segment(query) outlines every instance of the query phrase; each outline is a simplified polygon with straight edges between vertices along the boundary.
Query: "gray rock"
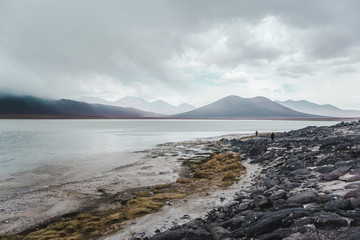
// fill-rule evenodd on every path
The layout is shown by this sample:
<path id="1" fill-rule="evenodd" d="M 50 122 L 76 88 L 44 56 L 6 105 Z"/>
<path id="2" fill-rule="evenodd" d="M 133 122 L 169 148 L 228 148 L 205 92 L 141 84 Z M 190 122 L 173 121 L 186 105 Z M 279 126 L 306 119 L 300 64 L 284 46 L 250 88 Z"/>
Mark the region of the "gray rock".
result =
<path id="1" fill-rule="evenodd" d="M 344 210 L 350 210 L 352 209 L 351 200 L 349 199 L 339 199 L 337 200 L 333 200 L 329 201 L 322 206 L 324 209 L 329 210 L 335 210 L 339 209 Z"/>
<path id="2" fill-rule="evenodd" d="M 356 209 L 360 207 L 360 197 L 356 197 L 358 198 L 350 198 L 351 204 L 352 209 Z"/>
<path id="3" fill-rule="evenodd" d="M 230 234 L 230 231 L 222 227 L 214 225 L 210 225 L 208 228 L 210 233 L 214 240 L 218 240 L 222 239 L 226 236 Z"/>
<path id="4" fill-rule="evenodd" d="M 285 199 L 286 197 L 286 191 L 282 189 L 281 189 L 277 191 L 272 193 L 269 198 L 272 202 L 276 201 L 280 199 Z"/>
<path id="5" fill-rule="evenodd" d="M 286 202 L 291 203 L 307 204 L 308 203 L 320 203 L 320 197 L 316 192 L 312 191 L 305 191 L 307 192 L 302 192 L 294 195 L 290 197 L 286 200 Z"/>
<path id="6" fill-rule="evenodd" d="M 355 175 L 347 179 L 347 182 L 352 182 L 359 181 L 360 179 L 360 173 L 359 175 Z"/>
<path id="7" fill-rule="evenodd" d="M 335 180 L 339 178 L 341 176 L 342 176 L 349 171 L 350 168 L 346 166 L 342 166 L 344 167 L 340 167 L 336 169 L 335 170 L 330 172 L 331 173 L 325 174 L 323 175 L 323 179 L 327 181 Z"/>
<path id="8" fill-rule="evenodd" d="M 348 222 L 343 218 L 335 214 L 328 215 L 322 214 L 324 215 L 320 215 L 315 218 L 314 224 L 316 227 L 316 228 L 324 230 L 330 230 L 336 228 L 348 226 Z"/>
<path id="9" fill-rule="evenodd" d="M 345 199 L 350 198 L 358 198 L 360 195 L 360 189 L 354 189 L 356 190 L 352 190 L 344 194 L 343 198 Z"/>
<path id="10" fill-rule="evenodd" d="M 258 195 L 254 197 L 254 203 L 256 208 L 266 208 L 271 206 L 271 204 L 267 198 L 265 196 L 261 195 Z"/>

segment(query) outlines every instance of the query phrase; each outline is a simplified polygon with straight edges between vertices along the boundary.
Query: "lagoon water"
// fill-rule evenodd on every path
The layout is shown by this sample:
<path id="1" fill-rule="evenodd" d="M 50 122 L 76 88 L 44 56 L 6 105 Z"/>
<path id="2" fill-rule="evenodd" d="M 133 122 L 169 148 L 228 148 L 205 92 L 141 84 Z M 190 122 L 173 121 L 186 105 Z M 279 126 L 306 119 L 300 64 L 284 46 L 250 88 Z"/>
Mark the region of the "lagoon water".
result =
<path id="1" fill-rule="evenodd" d="M 0 180 L 16 179 L 17 177 L 30 172 L 41 173 L 48 171 L 54 178 L 58 174 L 60 179 L 63 171 L 69 173 L 72 168 L 80 170 L 84 173 L 96 174 L 102 171 L 132 163 L 138 158 L 133 152 L 147 149 L 161 143 L 191 140 L 198 138 L 203 138 L 234 134 L 253 134 L 257 129 L 259 132 L 286 131 L 302 128 L 310 125 L 315 126 L 329 126 L 337 122 L 315 121 L 282 121 L 260 120 L 0 120 Z"/>

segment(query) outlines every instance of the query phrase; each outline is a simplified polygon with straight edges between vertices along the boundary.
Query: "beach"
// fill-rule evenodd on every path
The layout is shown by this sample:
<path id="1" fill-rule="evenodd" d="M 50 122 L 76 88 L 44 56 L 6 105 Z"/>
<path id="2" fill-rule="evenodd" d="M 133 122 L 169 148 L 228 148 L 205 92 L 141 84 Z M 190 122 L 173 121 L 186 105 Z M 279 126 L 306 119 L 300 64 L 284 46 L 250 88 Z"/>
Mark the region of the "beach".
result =
<path id="1" fill-rule="evenodd" d="M 333 229 L 322 229 L 323 224 L 332 223 L 334 229 L 345 236 L 345 228 L 351 236 L 358 230 L 356 223 L 360 218 L 356 212 L 359 206 L 359 160 L 360 128 L 358 123 L 342 123 L 329 127 L 308 127 L 303 129 L 276 134 L 275 141 L 271 141 L 269 134 L 262 134 L 258 137 L 239 135 L 232 135 L 160 144 L 153 148 L 136 152 L 140 160 L 131 164 L 111 169 L 91 179 L 69 182 L 12 195 L 1 199 L 1 235 L 11 235 L 27 229 L 35 233 L 78 218 L 76 214 L 115 211 L 134 200 L 143 198 L 137 194 L 147 191 L 156 196 L 156 186 L 171 188 L 173 184 L 184 178 L 184 171 L 189 167 L 188 163 L 205 163 L 219 155 L 241 156 L 239 161 L 246 171 L 240 171 L 233 183 L 222 187 L 215 184 L 182 194 L 163 200 L 160 207 L 148 214 L 141 214 L 137 217 L 123 221 L 109 224 L 111 228 L 92 235 L 78 235 L 77 239 L 170 239 L 181 239 L 174 236 L 198 236 L 194 239 L 221 239 L 214 237 L 220 231 L 222 237 L 238 239 L 253 237 L 257 239 L 271 239 L 274 235 L 296 239 L 303 233 L 309 236 L 320 229 L 322 236 L 330 237 Z M 280 222 L 292 215 L 296 216 L 290 225 L 283 225 L 272 221 L 279 213 Z M 307 228 L 298 231 L 302 218 L 308 216 L 310 220 Z M 267 223 L 276 227 L 260 231 Z M 26 235 L 19 235 L 15 238 L 8 239 L 20 239 Z M 252 222 L 252 226 L 245 224 L 246 220 Z M 192 173 L 186 177 L 192 180 Z M 322 222 L 319 227 L 318 220 Z"/>

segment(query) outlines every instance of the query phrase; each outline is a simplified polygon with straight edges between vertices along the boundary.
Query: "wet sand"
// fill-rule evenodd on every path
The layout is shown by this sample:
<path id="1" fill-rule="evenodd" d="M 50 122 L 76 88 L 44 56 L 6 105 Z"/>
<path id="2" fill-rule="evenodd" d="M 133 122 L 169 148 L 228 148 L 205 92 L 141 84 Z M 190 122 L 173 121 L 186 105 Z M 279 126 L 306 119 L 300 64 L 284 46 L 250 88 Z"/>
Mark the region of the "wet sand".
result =
<path id="1" fill-rule="evenodd" d="M 132 164 L 105 171 L 92 177 L 74 181 L 66 181 L 60 184 L 50 185 L 45 179 L 39 179 L 38 186 L 29 187 L 26 178 L 16 181 L 16 179 L 8 179 L 12 184 L 4 180 L 0 182 L 0 187 L 4 190 L 0 198 L 0 223 L 0 235 L 10 235 L 48 222 L 66 214 L 88 210 L 104 210 L 119 207 L 121 203 L 112 203 L 112 196 L 120 192 L 125 192 L 131 189 L 173 182 L 178 178 L 181 170 L 181 159 L 192 157 L 200 158 L 212 151 L 208 146 L 210 141 L 218 140 L 223 137 L 161 144 L 154 148 L 134 154 L 139 160 Z M 203 215 L 217 204 L 225 202 L 220 202 L 220 196 L 225 197 L 225 201 L 230 201 L 236 188 L 225 191 L 215 191 L 205 196 L 189 196 L 186 203 L 182 200 L 175 201 L 172 206 L 165 207 L 163 211 L 135 220 L 136 226 L 145 227 L 140 229 L 134 228 L 134 221 L 130 221 L 119 234 L 126 238 L 134 233 L 146 232 L 150 234 L 151 229 L 158 223 L 159 227 L 163 229 L 170 227 L 172 222 L 176 221 L 180 224 L 180 217 L 190 211 L 190 217 L 195 218 Z M 67 166 L 45 167 L 34 170 L 48 176 L 55 174 L 64 174 L 66 180 L 66 172 L 72 173 Z M 236 136 L 232 134 L 231 138 Z"/>

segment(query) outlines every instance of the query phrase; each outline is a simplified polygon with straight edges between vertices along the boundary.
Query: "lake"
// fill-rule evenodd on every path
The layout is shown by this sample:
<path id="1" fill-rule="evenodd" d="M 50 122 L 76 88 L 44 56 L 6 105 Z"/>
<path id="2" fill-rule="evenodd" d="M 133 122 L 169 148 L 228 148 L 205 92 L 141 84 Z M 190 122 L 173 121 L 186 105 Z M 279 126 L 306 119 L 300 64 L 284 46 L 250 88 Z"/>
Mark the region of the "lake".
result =
<path id="1" fill-rule="evenodd" d="M 321 121 L 239 120 L 0 120 L 0 180 L 11 178 L 15 180 L 17 176 L 34 171 L 40 171 L 41 168 L 55 166 L 50 173 L 56 178 L 57 173 L 59 178 L 64 177 L 59 169 L 67 168 L 66 173 L 71 174 L 71 169 L 78 169 L 77 173 L 82 172 L 82 176 L 96 174 L 102 171 L 132 163 L 140 157 L 132 152 L 150 148 L 162 143 L 188 140 L 234 134 L 253 134 L 256 130 L 260 132 L 287 131 L 302 128 L 310 125 L 315 126 L 329 126 L 337 122 Z"/>

